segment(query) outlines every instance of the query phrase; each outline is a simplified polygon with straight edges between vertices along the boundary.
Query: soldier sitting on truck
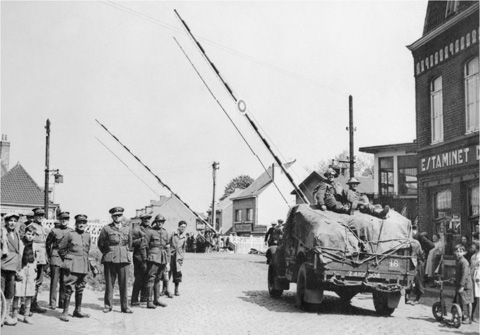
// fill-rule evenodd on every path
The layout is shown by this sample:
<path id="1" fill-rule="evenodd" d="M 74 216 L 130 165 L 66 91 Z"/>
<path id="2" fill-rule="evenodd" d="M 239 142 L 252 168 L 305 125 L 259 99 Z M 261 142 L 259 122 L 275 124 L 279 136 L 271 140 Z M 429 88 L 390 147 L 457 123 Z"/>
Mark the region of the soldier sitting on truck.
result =
<path id="1" fill-rule="evenodd" d="M 349 189 L 346 193 L 346 198 L 347 202 L 351 204 L 351 214 L 353 214 L 354 210 L 358 210 L 363 213 L 368 214 L 380 218 L 385 218 L 390 209 L 388 205 L 386 205 L 383 210 L 379 204 L 375 206 L 370 203 L 368 197 L 358 192 L 357 188 L 360 183 L 356 178 L 353 177 L 348 180 Z"/>
<path id="2" fill-rule="evenodd" d="M 330 167 L 324 174 L 327 179 L 322 181 L 315 189 L 313 193 L 319 207 L 322 211 L 329 210 L 339 213 L 350 214 L 351 205 L 345 201 L 344 191 L 341 185 L 335 182 L 334 179 L 337 175 L 336 171 Z"/>

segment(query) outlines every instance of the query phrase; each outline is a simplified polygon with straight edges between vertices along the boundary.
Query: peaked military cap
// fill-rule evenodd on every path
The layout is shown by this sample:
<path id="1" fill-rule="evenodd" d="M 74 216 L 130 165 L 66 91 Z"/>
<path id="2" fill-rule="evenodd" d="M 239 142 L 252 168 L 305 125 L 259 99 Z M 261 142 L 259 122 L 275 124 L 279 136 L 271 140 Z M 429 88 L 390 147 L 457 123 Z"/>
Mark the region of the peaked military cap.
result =
<path id="1" fill-rule="evenodd" d="M 161 214 L 157 214 L 159 215 L 156 215 L 153 222 L 165 222 L 166 220 Z"/>
<path id="2" fill-rule="evenodd" d="M 29 211 L 24 215 L 28 218 L 29 217 L 33 217 L 34 215 L 33 211 Z"/>
<path id="3" fill-rule="evenodd" d="M 45 212 L 43 208 L 36 208 L 34 209 L 33 210 L 34 216 L 41 215 L 45 215 Z"/>
<path id="4" fill-rule="evenodd" d="M 88 221 L 87 217 L 88 216 L 83 214 L 79 214 L 74 217 L 77 223 L 78 222 L 86 222 Z"/>
<path id="5" fill-rule="evenodd" d="M 153 217 L 149 214 L 142 214 L 141 216 L 140 214 L 140 219 L 150 219 Z"/>
<path id="6" fill-rule="evenodd" d="M 61 214 L 60 212 L 59 219 L 69 219 L 70 217 L 70 213 L 68 212 L 62 212 Z"/>
<path id="7" fill-rule="evenodd" d="M 114 215 L 118 214 L 123 215 L 124 209 L 121 207 L 115 207 L 111 209 L 110 208 L 109 213 L 112 215 Z"/>

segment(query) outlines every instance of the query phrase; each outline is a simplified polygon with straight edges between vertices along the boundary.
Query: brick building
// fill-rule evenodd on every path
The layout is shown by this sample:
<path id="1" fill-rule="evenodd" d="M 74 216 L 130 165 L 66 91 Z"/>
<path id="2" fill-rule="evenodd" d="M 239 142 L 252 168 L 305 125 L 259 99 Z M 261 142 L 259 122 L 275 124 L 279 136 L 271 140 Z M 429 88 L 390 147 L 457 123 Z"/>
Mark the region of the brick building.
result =
<path id="1" fill-rule="evenodd" d="M 466 235 L 470 242 L 473 232 L 478 231 L 479 199 L 479 43 L 479 1 L 429 1 L 422 36 L 408 47 L 413 56 L 416 99 L 416 122 L 418 167 L 419 211 L 419 229 L 427 231 L 430 235 L 438 232 L 444 239 L 446 247 L 445 266 L 453 264 L 453 246 L 461 241 L 461 236 Z"/>

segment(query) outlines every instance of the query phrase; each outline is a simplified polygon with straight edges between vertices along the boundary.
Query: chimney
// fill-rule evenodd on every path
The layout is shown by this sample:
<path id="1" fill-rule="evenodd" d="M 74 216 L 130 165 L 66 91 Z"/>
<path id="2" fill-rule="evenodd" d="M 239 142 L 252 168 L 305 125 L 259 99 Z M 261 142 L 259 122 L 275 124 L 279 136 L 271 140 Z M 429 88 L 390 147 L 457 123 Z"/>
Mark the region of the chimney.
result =
<path id="1" fill-rule="evenodd" d="M 6 134 L 2 134 L 0 145 L 0 155 L 1 163 L 5 168 L 7 172 L 9 169 L 9 162 L 10 146 L 10 142 L 7 141 L 7 136 Z"/>

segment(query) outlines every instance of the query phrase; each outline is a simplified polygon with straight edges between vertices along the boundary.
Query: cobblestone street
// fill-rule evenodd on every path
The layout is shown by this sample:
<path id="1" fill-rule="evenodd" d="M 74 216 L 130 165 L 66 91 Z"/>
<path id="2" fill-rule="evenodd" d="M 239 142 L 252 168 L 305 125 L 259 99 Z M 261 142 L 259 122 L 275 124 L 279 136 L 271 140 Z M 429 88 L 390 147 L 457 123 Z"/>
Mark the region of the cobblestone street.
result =
<path id="1" fill-rule="evenodd" d="M 106 314 L 102 313 L 103 303 L 103 292 L 86 291 L 83 311 L 92 315 L 90 319 L 73 318 L 67 323 L 59 320 L 60 310 L 48 310 L 46 314 L 34 314 L 33 318 L 34 322 L 33 326 L 19 322 L 16 327 L 2 326 L 2 335 L 33 333 L 37 334 L 92 334 L 96 335 L 111 334 L 298 334 L 403 334 L 479 334 L 479 324 L 463 325 L 457 330 L 434 320 L 430 306 L 424 305 L 413 306 L 404 304 L 403 300 L 391 317 L 380 317 L 375 314 L 371 295 L 357 295 L 347 310 L 340 310 L 339 300 L 335 294 L 330 292 L 317 312 L 311 313 L 304 312 L 295 307 L 295 284 L 279 298 L 274 300 L 268 295 L 266 280 L 267 267 L 264 256 L 221 253 L 212 254 L 187 254 L 184 266 L 184 282 L 180 287 L 181 296 L 165 300 L 169 307 L 150 310 L 143 307 L 133 307 L 134 314 L 121 314 L 118 296 L 116 294 L 113 312 Z M 41 292 L 40 301 L 43 306 L 47 305 L 48 291 Z M 72 313 L 74 303 L 72 298 L 70 313 Z"/>

